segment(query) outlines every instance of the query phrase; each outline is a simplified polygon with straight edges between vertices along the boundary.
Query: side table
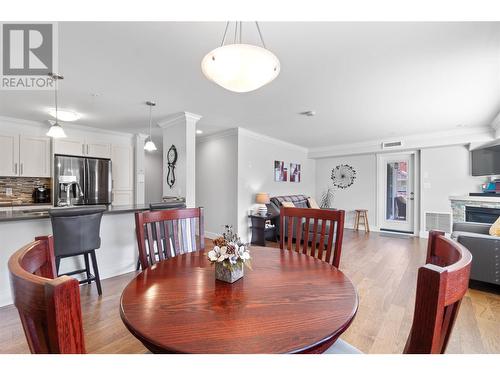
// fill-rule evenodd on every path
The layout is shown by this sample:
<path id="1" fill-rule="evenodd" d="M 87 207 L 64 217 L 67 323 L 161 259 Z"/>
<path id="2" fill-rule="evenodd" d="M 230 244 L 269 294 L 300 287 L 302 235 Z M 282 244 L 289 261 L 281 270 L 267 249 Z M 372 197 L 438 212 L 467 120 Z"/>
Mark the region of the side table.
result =
<path id="1" fill-rule="evenodd" d="M 251 228 L 252 232 L 251 243 L 253 245 L 261 246 L 265 246 L 265 240 L 270 232 L 274 241 L 278 243 L 278 236 L 277 229 L 276 220 L 279 219 L 279 215 L 273 214 L 267 214 L 266 216 L 256 215 L 248 215 L 251 219 Z M 273 226 L 266 228 L 265 222 L 269 220 Z"/>

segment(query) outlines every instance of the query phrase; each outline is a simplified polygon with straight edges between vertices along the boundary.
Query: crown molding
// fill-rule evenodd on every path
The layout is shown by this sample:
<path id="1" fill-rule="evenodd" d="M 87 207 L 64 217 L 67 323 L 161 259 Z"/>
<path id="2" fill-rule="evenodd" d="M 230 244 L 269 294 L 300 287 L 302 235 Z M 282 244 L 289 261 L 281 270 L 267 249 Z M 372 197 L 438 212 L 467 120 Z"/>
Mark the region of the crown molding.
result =
<path id="1" fill-rule="evenodd" d="M 285 147 L 291 149 L 297 150 L 306 153 L 308 153 L 309 150 L 305 147 L 285 141 L 265 135 L 258 133 L 252 131 L 238 126 L 239 134 L 247 136 L 252 138 L 258 140 Z"/>
<path id="2" fill-rule="evenodd" d="M 185 121 L 187 122 L 188 120 L 196 122 L 200 120 L 202 116 L 190 112 L 182 111 L 181 112 L 177 112 L 172 114 L 157 122 L 157 124 L 160 128 L 164 128 L 164 129 L 179 123 L 181 121 Z"/>
<path id="3" fill-rule="evenodd" d="M 398 138 L 381 139 L 363 142 L 338 145 L 330 147 L 312 148 L 309 151 L 308 157 L 314 159 L 351 155 L 375 153 L 399 152 L 405 150 L 410 150 L 434 147 L 458 145 L 479 144 L 483 144 L 491 141 L 495 138 L 491 127 L 474 127 L 472 128 L 465 128 L 406 136 L 402 136 Z M 400 141 L 401 140 L 405 146 L 392 149 L 382 149 L 382 142 Z"/>
<path id="4" fill-rule="evenodd" d="M 210 141 L 233 136 L 237 136 L 238 134 L 238 128 L 231 128 L 229 129 L 223 130 L 215 133 L 204 135 L 199 135 L 196 140 L 197 143 L 204 143 Z"/>

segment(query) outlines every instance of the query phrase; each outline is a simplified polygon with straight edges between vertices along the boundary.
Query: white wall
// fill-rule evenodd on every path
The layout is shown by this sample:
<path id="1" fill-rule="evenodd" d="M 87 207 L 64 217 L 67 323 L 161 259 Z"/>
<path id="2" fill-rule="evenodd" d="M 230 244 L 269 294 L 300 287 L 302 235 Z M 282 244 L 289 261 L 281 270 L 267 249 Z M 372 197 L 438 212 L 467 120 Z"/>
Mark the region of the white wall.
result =
<path id="1" fill-rule="evenodd" d="M 368 154 L 366 155 L 344 156 L 340 157 L 321 159 L 316 160 L 316 182 L 315 199 L 320 205 L 322 194 L 327 188 L 332 186 L 331 173 L 333 168 L 341 164 L 347 164 L 353 167 L 356 172 L 356 178 L 354 184 L 348 188 L 334 190 L 334 194 L 333 207 L 346 210 L 346 219 L 345 226 L 352 228 L 354 223 L 354 209 L 367 209 L 371 226 L 375 228 L 376 220 L 376 154 Z"/>
<path id="2" fill-rule="evenodd" d="M 260 192 L 268 192 L 270 196 L 283 195 L 302 194 L 313 196 L 315 191 L 315 161 L 307 158 L 307 149 L 255 133 L 239 127 L 238 138 L 238 232 L 242 239 L 250 240 L 248 214 L 250 209 L 255 208 L 255 193 Z M 292 162 L 301 164 L 301 183 L 274 182 L 274 160 L 283 161 L 288 164 Z"/>
<path id="3" fill-rule="evenodd" d="M 481 191 L 481 185 L 488 180 L 484 177 L 472 177 L 470 171 L 470 154 L 467 146 L 450 146 L 448 147 L 431 148 L 421 150 L 421 227 L 423 230 L 425 224 L 424 220 L 426 211 L 437 212 L 452 212 L 449 197 L 452 196 L 464 196 L 471 192 L 477 192 Z M 426 235 L 421 231 L 422 236 Z"/>
<path id="4" fill-rule="evenodd" d="M 146 152 L 144 161 L 145 167 L 145 202 L 146 204 L 158 202 L 162 202 L 163 191 L 162 180 L 163 182 L 162 173 L 163 157 L 161 151 L 157 151 L 153 152 Z"/>
<path id="5" fill-rule="evenodd" d="M 420 236 L 427 236 L 423 229 L 425 224 L 424 220 L 425 212 L 451 212 L 450 196 L 468 195 L 468 193 L 480 191 L 480 185 L 488 180 L 483 177 L 472 177 L 470 173 L 470 155 L 468 147 L 463 145 L 426 148 L 420 150 L 420 177 L 420 186 L 416 186 L 416 190 L 420 193 L 420 219 Z M 376 213 L 377 207 L 377 176 L 376 153 L 368 153 L 370 154 L 337 157 L 320 159 L 316 159 L 316 200 L 320 202 L 322 193 L 331 183 L 330 176 L 332 168 L 340 164 L 348 164 L 354 167 L 357 173 L 355 183 L 349 188 L 342 190 L 336 190 L 333 207 L 346 210 L 346 227 L 353 227 L 354 209 L 358 208 L 365 208 L 369 210 L 369 219 L 371 226 L 376 230 L 378 226 Z"/>
<path id="6" fill-rule="evenodd" d="M 212 237 L 222 232 L 224 224 L 232 225 L 237 229 L 237 197 L 238 155 L 238 134 L 237 129 L 231 129 L 208 137 L 200 138 L 197 143 L 196 154 L 196 206 L 204 207 L 205 221 L 205 231 L 208 237 Z"/>
<path id="7" fill-rule="evenodd" d="M 195 180 L 196 174 L 195 167 L 196 161 L 195 157 L 196 147 L 196 123 L 201 117 L 187 112 L 179 112 L 168 117 L 157 124 L 163 128 L 163 157 L 164 165 L 167 165 L 168 160 L 167 155 L 171 146 L 175 145 L 178 156 L 175 168 L 176 183 L 170 188 L 167 183 L 167 178 L 168 168 L 163 168 L 163 196 L 180 196 L 185 197 L 187 207 L 195 207 Z"/>

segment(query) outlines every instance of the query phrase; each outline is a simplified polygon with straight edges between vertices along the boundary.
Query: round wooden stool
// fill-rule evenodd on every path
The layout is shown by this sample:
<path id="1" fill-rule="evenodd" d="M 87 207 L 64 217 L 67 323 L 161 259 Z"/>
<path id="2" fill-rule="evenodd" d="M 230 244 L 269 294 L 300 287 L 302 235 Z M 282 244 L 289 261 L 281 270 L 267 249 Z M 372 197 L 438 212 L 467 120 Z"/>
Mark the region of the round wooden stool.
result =
<path id="1" fill-rule="evenodd" d="M 369 224 L 368 219 L 368 210 L 366 209 L 356 209 L 355 212 L 355 223 L 354 228 L 355 230 L 359 230 L 360 219 L 363 218 L 362 222 L 364 226 L 366 232 L 370 232 Z"/>

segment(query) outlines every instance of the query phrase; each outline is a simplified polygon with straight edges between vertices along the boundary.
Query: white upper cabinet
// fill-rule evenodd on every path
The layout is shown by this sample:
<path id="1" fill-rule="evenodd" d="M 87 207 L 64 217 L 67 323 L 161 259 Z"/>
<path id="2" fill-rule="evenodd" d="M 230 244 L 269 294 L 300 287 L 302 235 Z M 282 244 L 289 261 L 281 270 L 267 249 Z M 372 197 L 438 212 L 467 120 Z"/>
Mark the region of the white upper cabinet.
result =
<path id="1" fill-rule="evenodd" d="M 50 177 L 50 139 L 47 137 L 42 137 L 20 136 L 19 169 L 19 176 L 32 177 Z"/>
<path id="2" fill-rule="evenodd" d="M 112 164 L 113 190 L 133 190 L 133 147 L 128 145 L 113 145 L 112 148 L 112 158 L 111 156 Z"/>
<path id="3" fill-rule="evenodd" d="M 19 172 L 19 135 L 4 135 L 0 134 L 0 176 L 17 176 Z"/>
<path id="4" fill-rule="evenodd" d="M 69 138 L 57 139 L 54 140 L 54 153 L 58 154 L 91 157 L 111 159 L 111 143 L 92 140 L 91 139 L 74 137 Z"/>
<path id="5" fill-rule="evenodd" d="M 42 137 L 19 135 L 0 135 L 0 176 L 13 176 L 36 177 L 50 177 L 50 139 L 47 137 Z"/>
<path id="6" fill-rule="evenodd" d="M 107 158 L 107 159 L 111 158 L 111 144 L 109 143 L 100 142 L 92 141 L 88 140 L 86 143 L 85 152 L 85 156 L 91 157 L 102 158 Z"/>
<path id="7" fill-rule="evenodd" d="M 73 138 L 75 137 L 70 138 L 54 139 L 53 143 L 54 147 L 54 154 L 70 155 L 79 156 L 83 156 L 85 149 L 84 138 Z"/>

